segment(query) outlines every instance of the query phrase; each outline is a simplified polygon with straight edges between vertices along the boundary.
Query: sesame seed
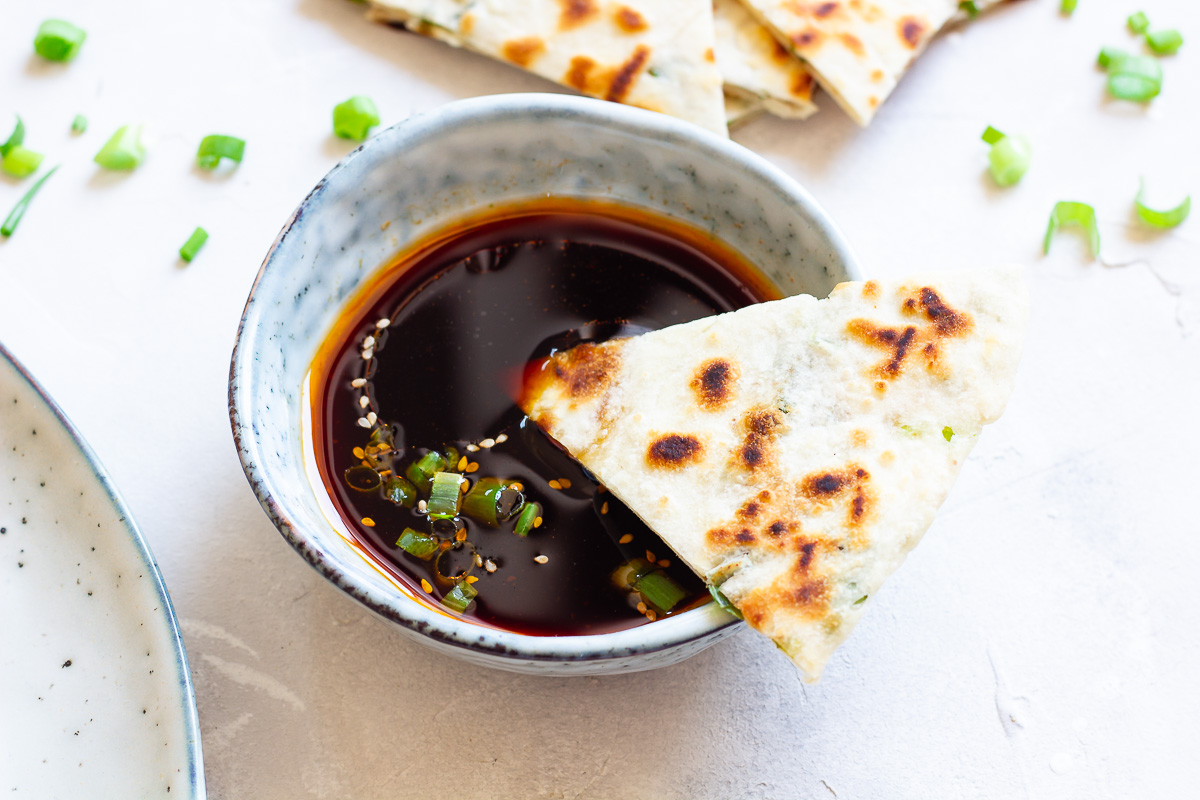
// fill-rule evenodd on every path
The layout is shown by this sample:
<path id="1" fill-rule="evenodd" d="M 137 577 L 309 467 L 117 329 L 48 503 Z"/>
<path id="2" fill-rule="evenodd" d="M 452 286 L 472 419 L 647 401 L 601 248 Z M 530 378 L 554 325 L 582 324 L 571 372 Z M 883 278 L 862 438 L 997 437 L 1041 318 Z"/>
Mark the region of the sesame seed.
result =
<path id="1" fill-rule="evenodd" d="M 365 378 L 355 378 L 351 383 L 352 388 L 360 388 L 366 385 L 367 381 Z"/>
<path id="2" fill-rule="evenodd" d="M 539 516 L 535 518 L 533 525 L 534 528 L 537 528 L 541 526 L 543 522 L 543 517 Z"/>
<path id="3" fill-rule="evenodd" d="M 477 471 L 480 466 L 478 462 L 471 462 L 466 466 L 465 471 L 468 473 L 473 473 Z"/>
<path id="4" fill-rule="evenodd" d="M 469 584 L 473 584 L 478 582 L 480 580 L 478 576 L 472 576 L 467 576 L 466 580 Z"/>
<path id="5" fill-rule="evenodd" d="M 652 551 L 646 549 L 645 554 L 646 560 L 654 564 L 657 560 L 655 556 Z"/>
<path id="6" fill-rule="evenodd" d="M 597 488 L 597 493 L 604 493 L 607 491 L 606 487 L 602 485 L 598 485 Z"/>
<path id="7" fill-rule="evenodd" d="M 417 507 L 419 513 L 423 514 L 427 513 L 427 502 L 424 500 L 419 500 Z"/>
<path id="8" fill-rule="evenodd" d="M 430 583 L 425 579 L 421 579 L 421 586 L 423 590 L 427 593 L 432 594 L 432 587 Z"/>
<path id="9" fill-rule="evenodd" d="M 646 614 L 647 608 L 644 602 L 638 602 L 637 607 L 637 611 L 642 614 Z"/>
<path id="10" fill-rule="evenodd" d="M 360 459 L 365 459 L 365 454 L 364 450 L 360 447 L 354 447 L 352 451 L 355 458 Z"/>
<path id="11" fill-rule="evenodd" d="M 468 482 L 470 481 L 464 480 L 460 484 L 460 491 L 464 494 L 468 492 L 470 487 Z"/>
<path id="12" fill-rule="evenodd" d="M 509 488 L 518 491 L 522 491 L 524 488 L 522 483 L 518 482 L 513 482 L 509 484 Z"/>
<path id="13" fill-rule="evenodd" d="M 364 395 L 364 396 L 360 397 L 359 402 L 360 407 L 364 409 L 368 407 L 370 403 L 370 400 L 368 396 Z"/>
<path id="14" fill-rule="evenodd" d="M 502 433 L 495 438 L 495 444 L 502 444 L 508 440 L 507 434 Z"/>
<path id="15" fill-rule="evenodd" d="M 609 507 L 608 502 L 606 501 L 602 504 L 600 512 L 603 516 L 608 513 Z"/>
<path id="16" fill-rule="evenodd" d="M 368 421 L 371 425 L 375 424 L 378 418 L 374 411 L 368 413 L 366 417 Z"/>
<path id="17" fill-rule="evenodd" d="M 548 557 L 544 555 L 539 555 L 534 557 L 534 561 L 540 564 L 544 564 L 548 563 Z"/>
<path id="18" fill-rule="evenodd" d="M 466 541 L 467 533 L 465 529 L 461 529 L 456 533 L 455 537 L 456 541 L 461 542 Z"/>
<path id="19" fill-rule="evenodd" d="M 659 567 L 668 568 L 671 564 L 670 559 L 660 559 L 657 563 Z"/>
<path id="20" fill-rule="evenodd" d="M 367 527 L 374 527 L 375 523 L 373 519 L 369 517 L 364 517 L 360 520 L 362 524 Z"/>
<path id="21" fill-rule="evenodd" d="M 373 427 L 371 423 L 367 418 L 363 417 L 358 419 L 357 423 L 360 427 L 367 428 Z"/>
<path id="22" fill-rule="evenodd" d="M 474 553 L 474 562 L 477 567 L 483 567 L 483 562 L 482 557 L 478 553 Z"/>
<path id="23" fill-rule="evenodd" d="M 466 467 L 469 462 L 466 456 L 461 457 L 456 466 L 457 470 L 461 472 L 465 470 Z"/>
<path id="24" fill-rule="evenodd" d="M 562 478 L 558 480 L 560 484 L 563 489 L 569 489 L 572 485 L 570 479 Z"/>
<path id="25" fill-rule="evenodd" d="M 484 438 L 479 444 L 480 448 L 489 449 L 495 445 L 495 440 L 491 438 Z"/>
<path id="26" fill-rule="evenodd" d="M 652 609 L 647 609 L 645 616 L 651 621 L 656 621 L 656 614 Z"/>
<path id="27" fill-rule="evenodd" d="M 487 559 L 484 563 L 485 570 L 489 573 L 494 573 L 498 568 L 495 562 L 491 559 Z"/>
<path id="28" fill-rule="evenodd" d="M 364 339 L 363 345 L 362 345 L 364 349 L 373 349 L 377 341 L 373 335 L 369 335 Z"/>
<path id="29" fill-rule="evenodd" d="M 387 318 L 382 318 L 376 322 L 376 327 L 379 329 L 385 329 L 391 324 L 391 320 Z"/>
<path id="30" fill-rule="evenodd" d="M 369 360 L 373 357 L 374 353 L 374 349 L 365 349 L 362 353 L 362 358 L 365 360 Z"/>
<path id="31" fill-rule="evenodd" d="M 556 490 L 560 490 L 562 487 L 561 483 L 555 479 L 551 479 L 548 483 L 549 487 Z"/>
<path id="32" fill-rule="evenodd" d="M 626 544 L 632 542 L 634 538 L 632 534 L 627 533 L 620 538 L 619 541 L 620 544 Z"/>
<path id="33" fill-rule="evenodd" d="M 469 452 L 476 452 L 479 450 L 478 446 L 473 444 L 469 444 L 464 448 Z"/>

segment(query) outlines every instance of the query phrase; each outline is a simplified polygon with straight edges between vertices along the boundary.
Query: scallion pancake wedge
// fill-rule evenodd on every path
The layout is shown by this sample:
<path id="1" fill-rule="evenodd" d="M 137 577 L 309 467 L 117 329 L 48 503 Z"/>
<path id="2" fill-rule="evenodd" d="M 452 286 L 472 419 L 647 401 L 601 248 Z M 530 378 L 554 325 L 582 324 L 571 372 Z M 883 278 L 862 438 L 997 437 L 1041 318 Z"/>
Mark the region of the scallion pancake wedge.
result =
<path id="1" fill-rule="evenodd" d="M 1014 383 L 1027 317 L 1027 293 L 1017 268 L 923 275 L 906 280 L 840 284 L 826 300 L 797 296 L 597 345 L 587 344 L 553 355 L 526 385 L 521 408 L 639 516 L 695 571 L 739 608 L 748 623 L 783 649 L 809 680 L 815 680 L 890 575 L 925 533 L 984 426 L 1000 416 Z"/>
<path id="2" fill-rule="evenodd" d="M 777 41 L 769 29 L 764 26 L 737 0 L 714 0 L 713 5 L 717 65 L 723 79 L 726 94 L 740 97 L 748 103 L 754 103 L 775 116 L 802 119 L 810 116 L 818 110 L 812 99 L 815 81 L 803 62 Z"/>
<path id="3" fill-rule="evenodd" d="M 400 24 L 408 29 L 507 62 L 591 96 L 650 109 L 688 120 L 720 135 L 727 136 L 721 78 L 716 62 L 711 0 L 625 0 L 621 3 L 593 0 L 370 0 L 370 16 L 377 21 Z"/>

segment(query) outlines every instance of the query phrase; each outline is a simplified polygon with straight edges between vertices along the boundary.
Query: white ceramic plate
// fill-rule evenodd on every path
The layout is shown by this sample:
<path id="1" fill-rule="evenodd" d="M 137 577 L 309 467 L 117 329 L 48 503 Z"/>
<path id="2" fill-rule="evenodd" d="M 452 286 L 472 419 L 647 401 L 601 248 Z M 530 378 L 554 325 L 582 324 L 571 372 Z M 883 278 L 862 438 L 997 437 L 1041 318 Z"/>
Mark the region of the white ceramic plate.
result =
<path id="1" fill-rule="evenodd" d="M 205 792 L 194 692 L 175 616 L 158 568 L 131 516 L 95 456 L 57 406 L 19 364 L 0 345 L 0 796 L 13 799 L 146 798 L 201 800 Z"/>

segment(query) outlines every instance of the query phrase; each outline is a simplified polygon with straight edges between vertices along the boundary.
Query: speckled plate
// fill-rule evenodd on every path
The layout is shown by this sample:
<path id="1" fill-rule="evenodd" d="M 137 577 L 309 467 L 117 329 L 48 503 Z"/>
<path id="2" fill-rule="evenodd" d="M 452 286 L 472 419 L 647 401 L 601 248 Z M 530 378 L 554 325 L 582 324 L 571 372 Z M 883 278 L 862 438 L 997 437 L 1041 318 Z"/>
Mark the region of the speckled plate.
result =
<path id="1" fill-rule="evenodd" d="M 195 697 L 182 641 L 164 582 L 145 541 L 98 460 L 63 413 L 15 359 L 0 344 L 0 796 L 44 800 L 91 798 L 164 798 L 200 800 L 205 794 Z"/>

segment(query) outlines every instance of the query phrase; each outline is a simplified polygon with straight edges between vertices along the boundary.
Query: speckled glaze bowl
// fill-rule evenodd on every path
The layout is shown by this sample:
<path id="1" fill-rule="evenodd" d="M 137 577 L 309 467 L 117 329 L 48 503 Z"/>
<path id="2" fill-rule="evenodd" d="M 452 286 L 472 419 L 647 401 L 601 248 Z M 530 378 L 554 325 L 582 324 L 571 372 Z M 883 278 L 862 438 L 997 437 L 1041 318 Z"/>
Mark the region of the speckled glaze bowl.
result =
<path id="1" fill-rule="evenodd" d="M 632 629 L 608 634 L 552 637 L 525 635 L 483 627 L 435 607 L 373 565 L 352 542 L 306 462 L 303 385 L 317 349 L 350 298 L 371 275 L 412 244 L 448 224 L 494 205 L 551 196 L 600 199 L 676 218 L 719 238 L 760 266 L 785 294 L 805 292 L 823 296 L 838 282 L 859 277 L 854 258 L 839 232 L 807 193 L 777 169 L 744 148 L 670 117 L 601 101 L 552 94 L 512 94 L 461 101 L 408 120 L 378 134 L 337 165 L 301 203 L 267 255 L 246 306 L 232 360 L 229 397 L 233 435 L 250 485 L 274 523 L 297 552 L 336 586 L 411 636 L 440 651 L 482 665 L 535 674 L 578 675 L 629 672 L 676 664 L 737 631 L 736 621 L 713 604 Z"/>

